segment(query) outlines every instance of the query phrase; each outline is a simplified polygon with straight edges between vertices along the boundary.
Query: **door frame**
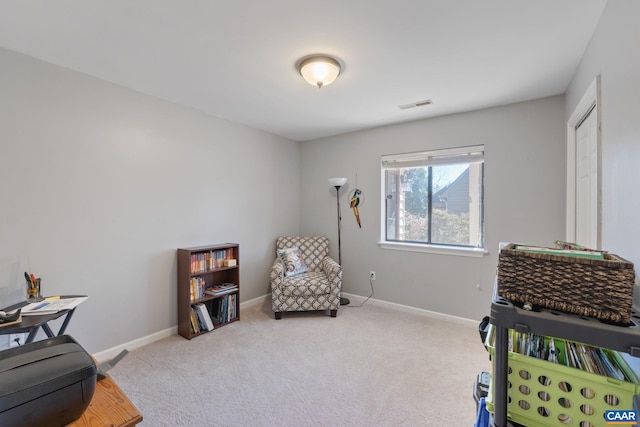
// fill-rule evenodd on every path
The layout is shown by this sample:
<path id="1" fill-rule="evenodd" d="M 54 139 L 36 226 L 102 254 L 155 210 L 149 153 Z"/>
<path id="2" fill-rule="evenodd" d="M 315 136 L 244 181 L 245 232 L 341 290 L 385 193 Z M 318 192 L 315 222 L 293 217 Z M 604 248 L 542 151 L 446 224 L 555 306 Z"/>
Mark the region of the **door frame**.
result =
<path id="1" fill-rule="evenodd" d="M 597 247 L 593 249 L 601 249 L 602 230 L 601 185 L 602 176 L 601 171 L 601 81 L 600 74 L 596 76 L 579 102 L 567 122 L 567 174 L 566 209 L 566 240 L 569 242 L 575 242 L 576 211 L 575 207 L 576 201 L 576 128 L 582 121 L 588 113 L 595 114 L 597 130 L 596 134 L 597 154 L 597 187 L 596 191 L 597 197 L 596 216 L 597 232 L 596 230 Z"/>

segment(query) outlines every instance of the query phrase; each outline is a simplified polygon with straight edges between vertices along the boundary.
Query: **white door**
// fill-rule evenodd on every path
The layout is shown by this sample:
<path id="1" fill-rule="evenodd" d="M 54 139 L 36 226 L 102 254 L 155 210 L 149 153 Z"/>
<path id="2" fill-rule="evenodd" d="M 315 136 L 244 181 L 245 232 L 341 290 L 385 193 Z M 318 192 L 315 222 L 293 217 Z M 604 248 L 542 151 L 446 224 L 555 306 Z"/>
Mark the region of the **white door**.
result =
<path id="1" fill-rule="evenodd" d="M 575 163 L 576 167 L 575 178 L 576 186 L 575 215 L 575 242 L 589 248 L 598 248 L 599 244 L 598 239 L 599 206 L 598 189 L 598 151 L 597 128 L 597 117 L 592 108 L 588 114 L 575 130 L 576 137 Z"/>
<path id="2" fill-rule="evenodd" d="M 600 96 L 600 79 L 598 75 L 577 106 L 567 124 L 567 219 L 566 240 L 594 249 L 601 249 L 601 240 L 600 149 L 600 116 L 599 112 Z"/>

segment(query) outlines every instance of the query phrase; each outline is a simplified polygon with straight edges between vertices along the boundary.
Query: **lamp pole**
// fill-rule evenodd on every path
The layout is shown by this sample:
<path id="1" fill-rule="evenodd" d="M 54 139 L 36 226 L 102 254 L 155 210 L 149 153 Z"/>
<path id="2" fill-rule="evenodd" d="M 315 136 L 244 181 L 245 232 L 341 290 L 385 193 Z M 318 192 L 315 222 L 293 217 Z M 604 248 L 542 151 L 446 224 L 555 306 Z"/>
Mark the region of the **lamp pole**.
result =
<path id="1" fill-rule="evenodd" d="M 336 190 L 337 208 L 338 234 L 338 246 L 339 256 L 338 263 L 342 268 L 341 255 L 341 214 L 339 192 L 340 188 L 346 183 L 346 178 L 341 179 L 337 178 L 335 179 L 330 179 L 330 182 L 335 182 L 334 186 Z M 340 296 L 340 305 L 346 305 L 350 304 L 350 300 L 348 298 Z"/>
<path id="2" fill-rule="evenodd" d="M 338 262 L 340 266 L 342 266 L 341 259 L 341 213 L 339 197 L 339 189 L 342 187 L 336 184 L 335 189 L 336 187 L 337 205 L 338 229 L 338 238 L 339 256 L 339 260 Z"/>

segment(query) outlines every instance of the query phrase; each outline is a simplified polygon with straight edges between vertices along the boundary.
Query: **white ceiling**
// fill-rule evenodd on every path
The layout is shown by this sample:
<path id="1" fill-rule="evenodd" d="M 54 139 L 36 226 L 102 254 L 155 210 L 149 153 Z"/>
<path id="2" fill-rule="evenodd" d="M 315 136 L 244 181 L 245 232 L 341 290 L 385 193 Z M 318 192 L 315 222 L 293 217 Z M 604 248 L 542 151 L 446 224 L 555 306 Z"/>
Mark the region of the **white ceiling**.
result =
<path id="1" fill-rule="evenodd" d="M 303 0 L 0 0 L 0 46 L 224 118 L 295 140 L 309 140 L 384 125 L 500 105 L 564 93 L 602 13 L 607 0 L 327 0 L 314 2 Z M 343 72 L 333 84 L 320 90 L 304 82 L 295 69 L 296 60 L 311 53 L 334 54 L 344 65 Z M 429 98 L 435 104 L 402 111 L 397 106 Z"/>

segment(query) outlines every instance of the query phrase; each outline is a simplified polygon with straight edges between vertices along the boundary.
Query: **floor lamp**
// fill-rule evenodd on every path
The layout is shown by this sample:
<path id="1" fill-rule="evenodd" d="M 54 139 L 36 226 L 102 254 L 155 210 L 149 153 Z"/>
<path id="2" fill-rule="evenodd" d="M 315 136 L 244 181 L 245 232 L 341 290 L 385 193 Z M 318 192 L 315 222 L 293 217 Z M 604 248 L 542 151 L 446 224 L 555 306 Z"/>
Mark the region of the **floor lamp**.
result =
<path id="1" fill-rule="evenodd" d="M 329 178 L 328 180 L 330 185 L 336 188 L 337 204 L 338 232 L 338 243 L 339 257 L 338 264 L 342 267 L 341 256 L 341 213 L 339 197 L 339 191 L 341 187 L 347 183 L 347 178 Z M 351 302 L 348 298 L 340 296 L 340 305 L 347 305 Z"/>

